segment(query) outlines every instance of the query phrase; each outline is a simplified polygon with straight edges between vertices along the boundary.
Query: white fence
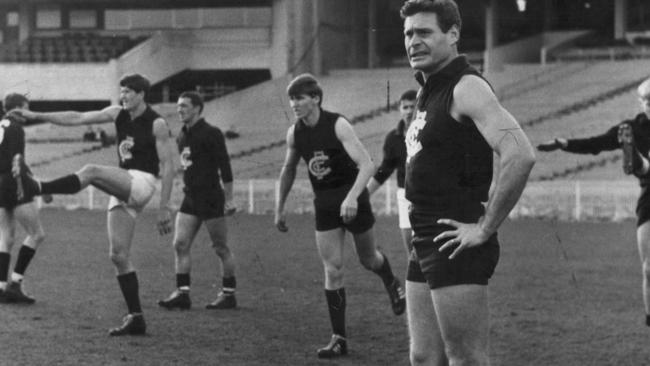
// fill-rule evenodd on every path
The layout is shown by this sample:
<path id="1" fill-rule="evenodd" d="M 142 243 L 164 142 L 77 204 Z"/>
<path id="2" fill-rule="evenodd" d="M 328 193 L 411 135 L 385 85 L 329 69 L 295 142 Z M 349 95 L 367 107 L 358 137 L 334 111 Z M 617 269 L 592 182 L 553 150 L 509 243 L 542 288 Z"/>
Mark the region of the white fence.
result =
<path id="1" fill-rule="evenodd" d="M 562 220 L 602 220 L 615 221 L 634 218 L 636 201 L 641 188 L 633 181 L 566 181 L 529 182 L 518 204 L 511 212 L 510 218 L 529 217 L 552 218 Z M 268 214 L 273 212 L 279 192 L 279 182 L 275 180 L 235 180 L 234 185 L 235 203 L 240 211 L 252 214 Z M 69 209 L 105 209 L 109 196 L 91 187 L 77 194 L 56 196 L 51 204 L 42 206 L 63 207 Z M 295 213 L 313 212 L 311 185 L 308 180 L 296 180 L 287 202 L 287 211 Z M 372 198 L 373 207 L 376 215 L 397 215 L 395 196 L 396 185 L 394 180 L 389 180 Z M 178 208 L 182 199 L 182 182 L 176 181 L 171 202 Z M 147 208 L 158 208 L 157 194 Z"/>

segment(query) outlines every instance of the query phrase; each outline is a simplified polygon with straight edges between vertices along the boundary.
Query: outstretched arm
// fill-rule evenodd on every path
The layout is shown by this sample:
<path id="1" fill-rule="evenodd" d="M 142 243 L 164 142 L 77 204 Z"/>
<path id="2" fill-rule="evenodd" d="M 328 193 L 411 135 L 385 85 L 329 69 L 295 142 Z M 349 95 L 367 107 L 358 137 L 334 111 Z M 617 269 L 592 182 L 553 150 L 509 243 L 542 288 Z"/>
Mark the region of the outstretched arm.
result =
<path id="1" fill-rule="evenodd" d="M 603 134 L 587 138 L 567 139 L 558 137 L 546 142 L 540 144 L 536 147 L 539 151 L 546 152 L 552 151 L 560 149 L 567 152 L 583 154 L 593 154 L 595 155 L 603 151 L 611 151 L 620 148 L 620 143 L 618 140 L 618 133 L 619 125 L 618 125 L 611 128 Z"/>
<path id="2" fill-rule="evenodd" d="M 442 251 L 453 245 L 458 245 L 451 256 L 453 258 L 463 249 L 485 243 L 496 230 L 507 216 L 518 200 L 524 188 L 535 161 L 534 151 L 528 139 L 514 117 L 502 107 L 485 81 L 475 76 L 464 76 L 456 86 L 451 111 L 452 116 L 457 120 L 468 117 L 474 121 L 479 131 L 498 157 L 497 178 L 486 206 L 485 215 L 476 223 L 466 224 L 447 219 L 440 219 L 439 223 L 452 225 L 456 230 L 444 232 L 434 239 L 435 242 L 451 237 L 440 249 Z"/>
<path id="3" fill-rule="evenodd" d="M 288 129 L 286 141 L 287 141 L 287 149 L 284 163 L 279 178 L 280 184 L 278 201 L 275 210 L 275 224 L 278 229 L 283 232 L 287 232 L 285 206 L 286 200 L 294 182 L 296 174 L 296 170 L 299 159 L 299 155 L 294 145 L 294 128 L 293 126 Z"/>
<path id="4" fill-rule="evenodd" d="M 25 110 L 16 110 L 18 114 L 29 120 L 34 120 L 46 122 L 64 126 L 70 126 L 96 124 L 105 123 L 114 121 L 122 108 L 119 106 L 110 106 L 101 110 L 85 112 L 70 111 L 54 112 L 36 112 Z"/>

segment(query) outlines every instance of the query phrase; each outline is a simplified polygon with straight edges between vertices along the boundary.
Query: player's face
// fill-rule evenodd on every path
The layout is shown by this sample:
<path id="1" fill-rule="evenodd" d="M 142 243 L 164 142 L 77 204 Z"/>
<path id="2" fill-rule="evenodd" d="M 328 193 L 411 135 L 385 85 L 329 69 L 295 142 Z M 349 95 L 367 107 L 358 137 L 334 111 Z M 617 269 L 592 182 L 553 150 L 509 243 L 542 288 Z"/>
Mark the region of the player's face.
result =
<path id="1" fill-rule="evenodd" d="M 318 104 L 321 99 L 317 96 L 313 97 L 306 94 L 300 94 L 300 95 L 289 96 L 290 105 L 294 114 L 297 119 L 302 119 L 306 117 L 315 111 L 319 106 Z"/>
<path id="2" fill-rule="evenodd" d="M 186 124 L 191 122 L 198 118 L 199 114 L 199 107 L 192 104 L 191 99 L 187 98 L 179 98 L 177 104 L 177 111 L 182 122 Z"/>
<path id="3" fill-rule="evenodd" d="M 133 110 L 140 106 L 144 101 L 144 92 L 137 92 L 127 87 L 120 87 L 120 102 L 123 108 L 127 110 Z"/>
<path id="4" fill-rule="evenodd" d="M 443 67 L 454 55 L 455 45 L 458 40 L 459 34 L 456 26 L 452 27 L 444 34 L 438 25 L 437 14 L 428 12 L 421 12 L 406 18 L 404 22 L 404 42 L 406 51 L 410 64 L 413 69 L 421 71 L 428 75 L 434 73 Z"/>
<path id="5" fill-rule="evenodd" d="M 400 116 L 406 123 L 410 123 L 412 120 L 414 115 L 415 105 L 415 101 L 407 100 L 401 100 L 400 103 L 399 108 Z"/>

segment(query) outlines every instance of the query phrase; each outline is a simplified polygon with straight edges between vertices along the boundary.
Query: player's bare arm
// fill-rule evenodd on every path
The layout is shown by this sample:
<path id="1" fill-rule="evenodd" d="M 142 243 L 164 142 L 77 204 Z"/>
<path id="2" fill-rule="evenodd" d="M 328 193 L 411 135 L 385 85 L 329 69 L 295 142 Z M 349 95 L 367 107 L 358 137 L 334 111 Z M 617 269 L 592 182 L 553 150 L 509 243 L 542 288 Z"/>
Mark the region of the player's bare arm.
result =
<path id="1" fill-rule="evenodd" d="M 158 218 L 158 228 L 161 235 L 167 234 L 172 231 L 171 224 L 171 213 L 170 200 L 173 184 L 174 173 L 173 152 L 173 146 L 169 128 L 164 119 L 158 117 L 153 124 L 153 133 L 156 140 L 156 148 L 160 163 L 161 188 L 160 197 L 160 202 Z"/>
<path id="2" fill-rule="evenodd" d="M 295 179 L 297 165 L 299 161 L 299 156 L 294 144 L 294 126 L 291 126 L 288 130 L 286 140 L 287 149 L 285 159 L 281 171 L 279 181 L 280 179 L 279 196 L 278 203 L 275 209 L 275 224 L 278 229 L 283 232 L 287 232 L 286 220 L 285 203 Z"/>
<path id="3" fill-rule="evenodd" d="M 371 177 L 366 187 L 369 193 L 369 195 L 371 195 L 378 190 L 381 186 L 381 184 L 373 177 Z"/>
<path id="4" fill-rule="evenodd" d="M 440 219 L 439 223 L 450 225 L 456 229 L 444 232 L 435 238 L 434 241 L 446 240 L 440 250 L 442 251 L 453 245 L 458 245 L 450 257 L 452 258 L 465 248 L 482 244 L 494 233 L 516 203 L 522 193 L 535 160 L 534 151 L 527 137 L 513 116 L 501 106 L 496 97 L 486 82 L 475 76 L 464 76 L 454 89 L 454 100 L 451 107 L 451 113 L 454 118 L 459 121 L 465 118 L 471 118 L 476 124 L 480 132 L 496 154 L 498 158 L 498 164 L 495 168 L 498 173 L 493 189 L 486 206 L 486 214 L 476 223 L 462 223 L 449 219 Z"/>
<path id="5" fill-rule="evenodd" d="M 359 172 L 353 185 L 341 205 L 341 216 L 344 221 L 350 221 L 356 216 L 357 210 L 357 200 L 360 195 L 375 171 L 375 167 L 369 154 L 356 135 L 350 123 L 345 118 L 339 117 L 335 125 L 335 132 L 349 156 L 358 165 Z"/>
<path id="6" fill-rule="evenodd" d="M 48 112 L 36 112 L 25 110 L 19 110 L 16 112 L 29 120 L 33 120 L 42 121 L 64 126 L 88 125 L 106 123 L 115 121 L 122 107 L 113 105 L 97 111 L 80 112 L 74 111 Z"/>

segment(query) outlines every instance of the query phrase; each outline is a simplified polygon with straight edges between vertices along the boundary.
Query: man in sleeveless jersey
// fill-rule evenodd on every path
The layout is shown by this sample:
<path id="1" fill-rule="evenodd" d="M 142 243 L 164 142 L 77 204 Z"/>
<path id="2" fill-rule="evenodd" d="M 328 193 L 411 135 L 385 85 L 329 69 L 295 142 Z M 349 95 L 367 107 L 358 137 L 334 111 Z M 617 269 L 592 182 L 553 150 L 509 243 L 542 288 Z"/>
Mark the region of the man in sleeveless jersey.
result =
<path id="1" fill-rule="evenodd" d="M 24 118 L 43 121 L 65 126 L 72 126 L 115 122 L 119 167 L 88 164 L 75 173 L 45 182 L 35 181 L 28 176 L 23 176 L 25 190 L 37 194 L 74 194 L 91 185 L 111 195 L 108 207 L 108 235 L 110 247 L 110 257 L 116 268 L 118 282 L 126 303 L 128 311 L 121 326 L 109 330 L 109 335 L 113 336 L 145 334 L 146 330 L 139 297 L 139 286 L 135 269 L 130 259 L 130 252 L 137 215 L 154 195 L 157 176 L 161 178 L 160 204 L 158 218 L 158 230 L 161 235 L 171 232 L 171 210 L 169 203 L 174 173 L 173 164 L 173 148 L 170 130 L 165 120 L 156 113 L 144 100 L 151 84 L 143 75 L 131 74 L 120 79 L 120 105 L 107 107 L 99 111 L 81 112 L 72 111 L 41 113 L 22 111 Z"/>
<path id="2" fill-rule="evenodd" d="M 636 205 L 637 224 L 637 244 L 642 266 L 642 292 L 645 310 L 645 325 L 650 327 L 650 162 L 650 78 L 644 81 L 638 86 L 637 90 L 642 112 L 637 114 L 634 118 L 625 120 L 617 124 L 604 133 L 593 137 L 569 139 L 561 138 L 555 138 L 537 146 L 538 150 L 545 152 L 561 149 L 566 152 L 584 154 L 597 154 L 604 151 L 612 151 L 620 148 L 623 152 L 623 169 L 626 174 L 634 174 L 639 180 L 641 192 Z"/>
<path id="3" fill-rule="evenodd" d="M 173 241 L 175 253 L 176 290 L 167 298 L 158 302 L 159 306 L 169 309 L 187 309 L 191 307 L 190 291 L 191 249 L 192 243 L 202 223 L 204 224 L 212 241 L 212 245 L 222 264 L 222 289 L 215 300 L 205 307 L 209 309 L 234 309 L 237 304 L 235 296 L 236 281 L 235 274 L 235 260 L 227 242 L 226 216 L 233 207 L 233 176 L 224 136 L 219 128 L 208 124 L 201 116 L 204 105 L 203 99 L 199 93 L 190 91 L 181 94 L 176 105 L 183 126 L 177 140 L 181 160 L 180 165 L 183 170 L 184 198 L 175 221 L 175 235 Z"/>
<path id="4" fill-rule="evenodd" d="M 374 170 L 374 166 L 367 152 L 355 134 L 351 125 L 343 116 L 321 109 L 323 93 L 318 81 L 311 75 L 303 74 L 291 81 L 287 89 L 291 107 L 297 120 L 287 131 L 287 150 L 284 164 L 280 174 L 280 192 L 275 214 L 275 224 L 280 231 L 287 232 L 285 202 L 295 179 L 297 165 L 301 157 L 307 164 L 310 179 L 315 196 L 316 242 L 325 271 L 325 292 L 333 333 L 328 345 L 316 351 L 319 358 L 334 358 L 347 354 L 345 319 L 346 297 L 343 281 L 343 250 L 345 231 L 351 231 L 356 251 L 362 265 L 380 276 L 389 295 L 393 311 L 396 315 L 403 314 L 405 307 L 403 292 L 399 281 L 393 274 L 387 257 L 377 250 L 373 231 L 374 217 L 372 213 L 368 193 L 365 187 Z"/>
<path id="5" fill-rule="evenodd" d="M 22 126 L 26 120 L 15 113 L 16 109 L 29 109 L 29 101 L 23 94 L 11 93 L 5 96 L 3 103 L 5 115 L 0 122 L 0 302 L 7 303 L 18 303 L 33 304 L 35 300 L 23 292 L 22 287 L 23 278 L 27 268 L 35 254 L 37 248 L 44 240 L 44 231 L 39 216 L 39 210 L 31 195 L 19 195 L 17 191 L 18 186 L 15 178 L 21 170 L 29 170 L 24 162 L 25 154 L 25 135 Z M 10 280 L 8 276 L 11 253 L 15 240 L 16 222 L 22 226 L 27 235 L 19 251 Z"/>
<path id="6" fill-rule="evenodd" d="M 518 123 L 499 103 L 490 86 L 457 50 L 462 21 L 454 0 L 408 0 L 401 9 L 405 47 L 411 67 L 417 71 L 421 88 L 416 106 L 416 115 L 406 134 L 407 153 L 405 186 L 407 199 L 411 202 L 410 221 L 414 231 L 413 246 L 417 259 L 409 262 L 406 288 L 411 362 L 415 365 L 488 365 L 488 282 L 497 264 L 499 253 L 496 231 L 520 197 L 535 160 L 534 151 Z M 498 166 L 493 178 L 492 166 L 495 153 Z"/>
<path id="7" fill-rule="evenodd" d="M 401 95 L 399 103 L 399 110 L 401 119 L 395 129 L 391 130 L 386 136 L 383 147 L 383 158 L 381 163 L 375 174 L 369 181 L 367 187 L 369 194 L 372 195 L 389 177 L 396 169 L 397 183 L 396 200 L 397 202 L 399 226 L 404 246 L 408 256 L 411 252 L 412 229 L 408 217 L 408 210 L 410 203 L 406 200 L 404 187 L 406 154 L 405 133 L 413 118 L 417 93 L 415 90 L 408 90 Z"/>

